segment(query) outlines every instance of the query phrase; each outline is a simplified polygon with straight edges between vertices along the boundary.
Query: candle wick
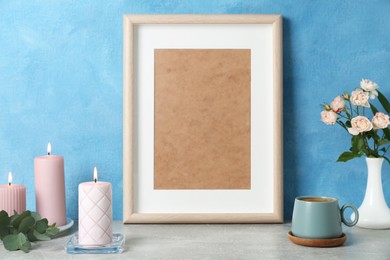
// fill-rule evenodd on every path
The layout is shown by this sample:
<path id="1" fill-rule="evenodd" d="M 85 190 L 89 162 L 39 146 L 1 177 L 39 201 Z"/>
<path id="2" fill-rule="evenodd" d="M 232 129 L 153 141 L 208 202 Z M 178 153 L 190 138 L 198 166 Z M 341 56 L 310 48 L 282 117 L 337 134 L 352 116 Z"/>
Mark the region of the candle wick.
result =
<path id="1" fill-rule="evenodd" d="M 50 155 L 50 152 L 48 152 L 48 155 Z"/>
<path id="2" fill-rule="evenodd" d="M 95 184 L 97 181 L 96 177 L 94 180 Z"/>
<path id="3" fill-rule="evenodd" d="M 11 182 L 9 182 L 8 185 L 11 186 Z"/>

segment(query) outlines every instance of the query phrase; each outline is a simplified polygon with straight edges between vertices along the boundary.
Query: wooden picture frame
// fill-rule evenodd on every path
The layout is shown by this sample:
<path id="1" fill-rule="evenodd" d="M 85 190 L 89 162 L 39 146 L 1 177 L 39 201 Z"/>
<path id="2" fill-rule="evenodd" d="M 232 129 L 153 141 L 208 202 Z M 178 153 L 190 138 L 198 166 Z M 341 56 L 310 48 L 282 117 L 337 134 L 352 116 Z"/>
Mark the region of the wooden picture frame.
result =
<path id="1" fill-rule="evenodd" d="M 123 68 L 123 223 L 283 223 L 283 101 L 282 43 L 282 15 L 124 15 Z M 153 51 L 158 48 L 167 49 L 242 49 L 252 49 L 251 60 L 252 81 L 251 86 L 251 120 L 257 120 L 258 130 L 251 129 L 251 147 L 259 146 L 268 152 L 253 152 L 256 148 L 251 148 L 252 163 L 258 163 L 255 168 L 251 163 L 251 178 L 267 183 L 267 188 L 253 184 L 249 190 L 242 191 L 232 190 L 221 191 L 211 190 L 205 192 L 198 190 L 185 191 L 179 190 L 157 191 L 150 187 L 150 178 L 153 178 L 153 163 L 144 159 L 142 153 L 149 154 L 154 150 L 152 143 L 154 136 L 153 130 L 140 127 L 146 119 L 141 113 L 145 113 L 141 104 L 153 103 L 154 80 L 144 80 L 142 72 L 153 78 L 153 57 L 146 61 Z M 194 197 L 200 196 L 206 198 L 193 207 L 201 210 L 191 210 L 193 201 L 185 201 L 186 194 L 190 194 Z M 154 199 L 144 198 L 155 192 L 154 198 L 163 198 L 167 194 L 167 199 L 143 206 Z M 263 103 L 256 99 L 263 93 L 267 107 L 254 107 Z M 220 202 L 208 205 L 208 197 L 219 197 Z M 189 43 L 185 42 L 188 37 L 199 37 L 199 41 L 195 38 Z M 144 130 L 151 131 L 148 139 L 143 134 Z M 241 202 L 245 204 L 242 209 L 235 209 Z M 146 146 L 152 146 L 149 152 L 144 151 Z M 142 101 L 144 97 L 150 95 L 148 101 Z M 180 197 L 180 202 L 169 199 Z M 220 32 L 216 38 L 208 37 Z M 241 38 L 239 43 L 235 43 L 235 38 Z M 230 203 L 231 198 L 235 198 L 237 193 L 238 198 Z M 248 195 L 251 202 L 245 203 Z M 265 124 L 259 121 L 263 116 Z M 229 40 L 219 40 L 222 36 Z M 223 205 L 220 209 L 214 205 Z M 242 32 L 245 37 L 238 37 Z M 154 104 L 150 104 L 152 112 Z M 149 178 L 145 182 L 141 178 Z M 144 167 L 149 170 L 139 170 Z M 252 192 L 258 188 L 258 193 Z"/>

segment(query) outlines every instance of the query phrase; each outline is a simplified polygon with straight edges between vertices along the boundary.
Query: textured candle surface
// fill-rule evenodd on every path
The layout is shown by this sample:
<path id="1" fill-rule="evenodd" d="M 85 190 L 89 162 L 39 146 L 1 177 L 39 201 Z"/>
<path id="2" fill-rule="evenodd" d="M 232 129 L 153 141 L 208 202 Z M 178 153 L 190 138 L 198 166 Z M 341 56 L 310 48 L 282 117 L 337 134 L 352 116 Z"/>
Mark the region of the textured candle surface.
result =
<path id="1" fill-rule="evenodd" d="M 105 182 L 87 182 L 79 184 L 79 243 L 86 245 L 98 245 L 107 244 L 112 242 L 112 190 L 111 183 Z"/>
<path id="2" fill-rule="evenodd" d="M 65 186 L 64 175 L 64 160 L 62 156 L 52 155 L 36 157 L 34 160 L 35 187 L 36 197 L 36 209 L 42 218 L 47 218 L 50 225 L 51 224 L 56 223 L 57 227 L 66 224 Z"/>
<path id="3" fill-rule="evenodd" d="M 26 189 L 24 185 L 18 184 L 13 184 L 11 185 L 5 184 L 1 185 L 0 186 L 0 211 L 5 210 L 8 214 L 10 216 L 14 214 L 14 210 L 19 214 L 20 214 L 26 210 Z"/>

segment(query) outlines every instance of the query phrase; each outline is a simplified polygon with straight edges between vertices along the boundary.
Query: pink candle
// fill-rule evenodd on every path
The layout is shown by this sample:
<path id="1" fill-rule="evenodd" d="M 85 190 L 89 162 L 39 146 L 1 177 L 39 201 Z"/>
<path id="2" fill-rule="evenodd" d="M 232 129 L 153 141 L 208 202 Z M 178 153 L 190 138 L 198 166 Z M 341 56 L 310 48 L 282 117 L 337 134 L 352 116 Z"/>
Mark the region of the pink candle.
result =
<path id="1" fill-rule="evenodd" d="M 94 171 L 94 182 L 86 182 L 79 184 L 79 243 L 85 245 L 104 245 L 112 242 L 112 187 L 110 182 L 97 182 L 97 171 L 95 166 Z"/>
<path id="2" fill-rule="evenodd" d="M 48 155 L 38 157 L 34 158 L 35 189 L 36 195 L 36 209 L 42 218 L 47 218 L 50 225 L 51 224 L 56 223 L 57 227 L 62 226 L 66 224 L 65 184 L 64 177 L 64 160 L 62 156 L 55 155 L 51 155 L 51 146 L 49 142 L 48 147 Z"/>
<path id="3" fill-rule="evenodd" d="M 8 214 L 10 216 L 14 215 L 14 211 L 15 211 L 19 214 L 20 214 L 26 210 L 26 189 L 24 185 L 18 184 L 12 184 L 12 174 L 13 173 L 9 172 L 8 179 L 8 184 L 6 184 L 0 185 L 0 211 L 5 210 Z"/>

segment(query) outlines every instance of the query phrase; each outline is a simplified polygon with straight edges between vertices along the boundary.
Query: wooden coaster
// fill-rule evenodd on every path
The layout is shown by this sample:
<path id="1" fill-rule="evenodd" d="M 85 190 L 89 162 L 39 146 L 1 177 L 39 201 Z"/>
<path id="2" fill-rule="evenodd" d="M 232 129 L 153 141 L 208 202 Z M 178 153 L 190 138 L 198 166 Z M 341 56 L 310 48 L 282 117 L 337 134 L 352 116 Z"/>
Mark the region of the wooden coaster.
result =
<path id="1" fill-rule="evenodd" d="M 346 235 L 343 233 L 341 237 L 337 238 L 323 239 L 310 239 L 297 237 L 293 235 L 291 231 L 288 232 L 288 237 L 294 244 L 310 247 L 334 247 L 341 246 L 347 239 Z"/>

